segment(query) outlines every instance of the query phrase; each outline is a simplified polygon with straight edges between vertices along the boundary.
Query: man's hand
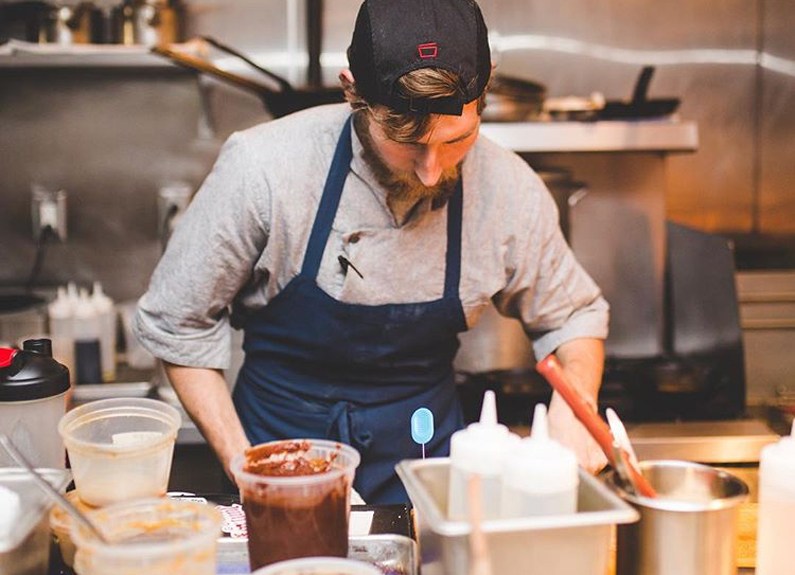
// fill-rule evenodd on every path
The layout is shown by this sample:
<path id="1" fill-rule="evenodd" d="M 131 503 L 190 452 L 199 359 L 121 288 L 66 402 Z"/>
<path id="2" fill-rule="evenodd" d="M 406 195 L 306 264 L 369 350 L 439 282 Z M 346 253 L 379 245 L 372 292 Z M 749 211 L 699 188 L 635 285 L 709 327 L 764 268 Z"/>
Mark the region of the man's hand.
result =
<path id="1" fill-rule="evenodd" d="M 604 360 L 604 345 L 601 339 L 577 339 L 565 343 L 558 348 L 556 354 L 561 363 L 566 377 L 592 407 L 596 412 L 598 394 L 602 376 Z M 549 432 L 550 436 L 574 451 L 581 466 L 595 474 L 607 464 L 607 459 L 596 442 L 576 417 L 560 395 L 554 392 L 548 412 Z"/>
<path id="2" fill-rule="evenodd" d="M 185 409 L 216 454 L 230 480 L 234 481 L 229 466 L 232 458 L 250 446 L 236 412 L 225 380 L 220 370 L 185 367 L 164 362 L 166 372 Z"/>
<path id="3" fill-rule="evenodd" d="M 548 414 L 549 435 L 553 438 L 574 451 L 581 466 L 590 472 L 594 474 L 601 470 L 607 463 L 607 459 L 599 446 L 582 424 L 577 419 L 572 411 L 559 394 L 555 392 L 550 403 Z"/>

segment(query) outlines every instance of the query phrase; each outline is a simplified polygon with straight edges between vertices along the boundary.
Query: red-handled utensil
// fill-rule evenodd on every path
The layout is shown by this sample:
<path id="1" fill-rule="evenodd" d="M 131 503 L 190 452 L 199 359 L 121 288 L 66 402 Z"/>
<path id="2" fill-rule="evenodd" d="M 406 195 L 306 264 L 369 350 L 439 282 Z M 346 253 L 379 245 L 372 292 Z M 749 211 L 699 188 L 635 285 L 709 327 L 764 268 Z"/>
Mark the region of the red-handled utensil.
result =
<path id="1" fill-rule="evenodd" d="M 536 364 L 536 368 L 567 403 L 577 418 L 581 422 L 601 448 L 611 465 L 616 469 L 616 463 L 613 449 L 614 439 L 609 427 L 584 399 L 580 393 L 567 379 L 560 363 L 554 354 L 550 354 Z M 620 449 L 621 456 L 630 476 L 632 482 L 640 495 L 651 498 L 657 497 L 657 493 L 634 464 L 624 449 Z"/>

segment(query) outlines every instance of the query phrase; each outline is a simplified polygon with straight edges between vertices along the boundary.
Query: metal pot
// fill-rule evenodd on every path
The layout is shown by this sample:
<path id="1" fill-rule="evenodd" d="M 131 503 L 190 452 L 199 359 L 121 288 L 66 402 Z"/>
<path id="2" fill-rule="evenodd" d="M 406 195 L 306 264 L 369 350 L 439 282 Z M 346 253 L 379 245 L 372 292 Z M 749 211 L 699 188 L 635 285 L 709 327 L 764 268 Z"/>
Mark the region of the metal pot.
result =
<path id="1" fill-rule="evenodd" d="M 541 84 L 528 80 L 500 75 L 496 75 L 492 80 L 486 95 L 487 104 L 482 115 L 482 120 L 490 122 L 513 122 L 530 121 L 538 119 L 542 111 L 542 105 L 546 96 L 546 88 Z"/>
<path id="2" fill-rule="evenodd" d="M 183 33 L 184 7 L 179 0 L 124 0 L 122 4 L 113 9 L 112 15 L 113 41 L 120 44 L 154 46 L 179 42 L 182 38 Z"/>
<path id="3" fill-rule="evenodd" d="M 638 523 L 619 526 L 617 544 L 617 575 L 737 575 L 736 554 L 738 507 L 748 496 L 749 490 L 743 481 L 724 471 L 712 467 L 684 461 L 645 461 L 640 463 L 643 474 L 657 491 L 659 498 L 651 499 L 638 496 L 627 491 L 613 473 L 607 475 L 607 480 L 623 498 L 640 512 L 641 518 Z"/>

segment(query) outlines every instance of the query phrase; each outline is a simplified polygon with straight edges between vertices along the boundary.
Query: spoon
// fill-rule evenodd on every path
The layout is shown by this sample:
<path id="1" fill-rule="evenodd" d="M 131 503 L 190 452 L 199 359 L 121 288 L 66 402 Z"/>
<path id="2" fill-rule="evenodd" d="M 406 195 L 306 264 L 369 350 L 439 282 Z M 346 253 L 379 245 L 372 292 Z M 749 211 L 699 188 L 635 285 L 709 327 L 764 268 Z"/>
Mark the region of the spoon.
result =
<path id="1" fill-rule="evenodd" d="M 35 470 L 29 461 L 16 448 L 8 436 L 4 434 L 0 434 L 0 443 L 14 460 L 29 472 L 36 483 L 53 501 L 65 509 L 71 517 L 87 529 L 98 539 L 103 543 L 108 544 L 109 542 L 93 523 L 76 507 Z"/>
<path id="2" fill-rule="evenodd" d="M 634 449 L 632 445 L 625 427 L 623 423 L 615 411 L 611 408 L 607 408 L 606 411 L 607 420 L 614 438 L 620 447 L 626 452 L 629 457 L 631 465 L 638 467 L 639 463 Z"/>
<path id="3" fill-rule="evenodd" d="M 622 449 L 617 441 L 613 443 L 613 450 L 615 465 L 615 471 L 625 490 L 631 495 L 636 496 L 638 495 L 638 491 L 630 476 L 627 466 L 622 456 Z"/>

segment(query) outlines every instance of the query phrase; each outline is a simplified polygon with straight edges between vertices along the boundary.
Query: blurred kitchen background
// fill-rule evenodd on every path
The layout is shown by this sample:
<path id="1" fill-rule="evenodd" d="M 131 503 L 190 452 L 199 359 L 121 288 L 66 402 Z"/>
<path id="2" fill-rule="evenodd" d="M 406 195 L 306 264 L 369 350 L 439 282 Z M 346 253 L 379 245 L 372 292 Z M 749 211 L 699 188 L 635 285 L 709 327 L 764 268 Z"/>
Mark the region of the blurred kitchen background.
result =
<path id="1" fill-rule="evenodd" d="M 793 404 L 795 353 L 795 221 L 795 4 L 790 0 L 606 0 L 481 0 L 500 74 L 541 84 L 548 99 L 574 95 L 587 102 L 596 91 L 608 101 L 630 101 L 643 66 L 653 66 L 647 99 L 677 98 L 681 102 L 674 114 L 628 126 L 620 147 L 578 146 L 587 139 L 544 147 L 538 138 L 556 139 L 558 132 L 519 132 L 529 144 L 514 146 L 556 189 L 570 242 L 610 297 L 615 316 L 610 348 L 614 379 L 655 380 L 656 394 L 632 396 L 633 382 L 617 391 L 654 407 L 662 397 L 671 411 L 664 418 L 742 417 L 746 405 Z M 0 8 L 0 53 L 0 287 L 9 292 L 25 285 L 37 256 L 31 190 L 66 191 L 66 240 L 48 242 L 37 284 L 44 294 L 70 281 L 87 286 L 98 280 L 115 302 L 132 302 L 144 292 L 172 224 L 208 172 L 226 136 L 272 117 L 254 92 L 174 64 L 143 49 L 78 51 L 56 45 L 58 10 L 78 5 L 3 1 Z M 132 37 L 131 42 L 157 42 L 160 33 L 182 41 L 207 34 L 237 49 L 298 87 L 336 84 L 360 0 L 274 0 L 96 1 L 103 41 L 112 38 L 110 15 L 149 9 L 160 19 L 148 23 L 149 40 Z M 476 361 L 462 364 L 462 377 L 478 386 L 527 387 L 524 377 L 533 360 L 519 344 L 520 362 L 500 357 L 490 363 L 481 344 Z M 205 48 L 185 47 L 187 53 L 205 56 L 217 67 L 278 88 L 276 84 L 226 52 Z M 483 335 L 503 352 L 512 346 L 510 328 L 499 325 Z M 575 111 L 562 119 L 577 120 L 589 134 L 593 118 Z M 47 22 L 25 20 L 24 11 L 50 10 Z M 49 36 L 53 43 L 35 47 L 17 42 Z M 671 141 L 649 142 L 670 127 L 677 131 Z M 115 42 L 123 42 L 128 29 L 116 22 Z M 704 398 L 705 391 L 722 396 L 714 405 Z M 683 368 L 677 357 L 696 358 Z M 638 418 L 657 418 L 641 409 Z M 636 127 L 644 143 L 633 142 Z M 693 412 L 694 402 L 707 408 Z"/>

